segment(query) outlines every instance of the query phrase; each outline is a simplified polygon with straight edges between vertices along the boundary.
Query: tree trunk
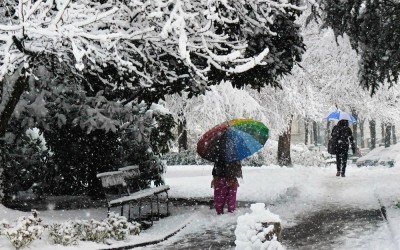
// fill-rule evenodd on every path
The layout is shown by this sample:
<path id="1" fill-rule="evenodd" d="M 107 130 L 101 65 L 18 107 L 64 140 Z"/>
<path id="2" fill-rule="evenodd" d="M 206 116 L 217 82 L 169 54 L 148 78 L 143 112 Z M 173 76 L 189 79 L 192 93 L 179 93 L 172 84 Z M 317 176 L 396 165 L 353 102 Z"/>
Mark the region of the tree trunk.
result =
<path id="1" fill-rule="evenodd" d="M 304 123 L 305 129 L 305 142 L 304 140 L 305 145 L 309 145 L 308 144 L 309 130 L 308 121 L 307 119 Z"/>
<path id="2" fill-rule="evenodd" d="M 277 159 L 278 161 L 278 165 L 283 166 L 292 166 L 291 158 L 290 153 L 291 132 L 291 130 L 292 120 L 291 122 L 290 120 L 288 127 L 287 131 L 286 131 L 281 135 L 279 136 L 278 145 L 278 155 Z"/>
<path id="3" fill-rule="evenodd" d="M 0 137 L 0 203 L 3 203 L 4 193 L 4 170 L 6 167 L 6 159 L 5 144 L 4 139 L 3 141 Z"/>
<path id="4" fill-rule="evenodd" d="M 314 145 L 317 146 L 319 138 L 318 131 L 318 126 L 316 121 L 313 121 L 313 129 Z"/>
<path id="5" fill-rule="evenodd" d="M 330 125 L 331 127 L 331 123 L 328 119 L 326 126 L 326 130 L 325 139 L 324 145 L 327 147 L 328 142 L 331 136 L 331 132 Z"/>
<path id="6" fill-rule="evenodd" d="M 21 96 L 25 90 L 28 85 L 29 77 L 23 73 L 17 78 L 13 90 L 6 104 L 4 109 L 0 115 L 0 138 L 4 137 L 9 121 L 11 118 L 15 108 L 19 101 Z"/>
<path id="7" fill-rule="evenodd" d="M 358 116 L 356 111 L 354 110 L 352 110 L 352 115 L 356 118 L 357 122 L 357 123 L 353 124 L 353 134 L 355 147 L 357 150 L 358 146 L 358 128 L 357 130 L 358 126 L 357 126 L 358 120 Z"/>
<path id="8" fill-rule="evenodd" d="M 360 140 L 361 140 L 360 142 L 361 148 L 365 148 L 365 141 L 364 130 L 364 126 L 365 120 L 361 120 L 363 121 L 360 121 L 359 125 L 360 131 Z"/>
<path id="9" fill-rule="evenodd" d="M 179 153 L 188 149 L 188 141 L 186 124 L 186 120 L 182 113 L 179 115 L 181 118 L 178 123 L 178 137 Z"/>
<path id="10" fill-rule="evenodd" d="M 385 126 L 387 126 L 383 123 L 381 123 L 381 143 L 384 143 L 385 139 Z"/>
<path id="11" fill-rule="evenodd" d="M 385 144 L 384 142 L 385 148 L 390 147 L 391 143 L 390 138 L 391 140 L 391 126 L 388 122 L 386 125 L 386 127 L 385 132 L 386 130 L 385 137 Z"/>
<path id="12" fill-rule="evenodd" d="M 376 124 L 375 120 L 370 120 L 369 123 L 370 134 L 371 142 L 370 148 L 371 150 L 375 148 L 376 146 Z"/>
<path id="13" fill-rule="evenodd" d="M 393 144 L 397 144 L 397 139 L 395 131 L 395 125 L 392 125 L 392 140 Z"/>

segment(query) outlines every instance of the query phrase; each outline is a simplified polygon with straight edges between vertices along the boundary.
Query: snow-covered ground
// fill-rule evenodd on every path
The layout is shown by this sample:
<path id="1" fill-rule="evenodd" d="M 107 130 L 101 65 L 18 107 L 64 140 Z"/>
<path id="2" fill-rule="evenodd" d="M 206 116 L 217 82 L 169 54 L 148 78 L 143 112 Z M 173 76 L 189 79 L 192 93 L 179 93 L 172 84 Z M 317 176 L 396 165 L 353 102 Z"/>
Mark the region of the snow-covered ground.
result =
<path id="1" fill-rule="evenodd" d="M 336 245 L 334 249 L 400 249 L 400 210 L 394 206 L 400 199 L 400 167 L 365 167 L 359 168 L 354 165 L 349 166 L 345 178 L 335 176 L 336 172 L 335 165 L 324 167 L 313 167 L 295 166 L 291 168 L 274 166 L 254 167 L 243 167 L 243 178 L 240 182 L 237 197 L 240 206 L 235 214 L 226 214 L 218 217 L 214 210 L 206 206 L 172 208 L 171 216 L 156 222 L 152 228 L 144 231 L 138 236 L 130 236 L 127 241 L 116 242 L 112 245 L 99 244 L 87 242 L 81 242 L 76 246 L 68 247 L 56 246 L 49 243 L 46 234 L 41 239 L 33 242 L 29 249 L 100 249 L 160 240 L 183 227 L 178 233 L 153 249 L 179 249 L 167 247 L 178 241 L 187 240 L 186 244 L 190 247 L 190 235 L 195 235 L 200 230 L 211 231 L 214 235 L 223 235 L 227 228 L 232 232 L 236 224 L 237 217 L 250 211 L 248 206 L 242 204 L 265 203 L 269 210 L 279 216 L 282 222 L 283 231 L 300 223 L 300 219 L 319 211 L 326 209 L 341 211 L 378 211 L 384 204 L 386 208 L 388 221 L 382 220 L 377 227 L 363 229 L 354 222 L 355 230 L 344 230 L 339 240 L 340 246 Z M 176 198 L 212 199 L 212 190 L 210 186 L 212 166 L 208 165 L 200 166 L 169 166 L 164 179 L 171 188 L 169 197 Z M 103 220 L 106 214 L 106 208 L 62 211 L 58 210 L 41 211 L 40 216 L 45 224 L 69 220 L 93 218 L 99 220 Z M 27 213 L 11 210 L 0 206 L 0 220 L 5 219 L 13 223 L 17 217 L 29 214 Z M 0 249 L 14 249 L 4 235 L 0 236 Z M 347 225 L 353 226 L 350 220 Z M 150 246 L 142 249 L 152 249 Z"/>

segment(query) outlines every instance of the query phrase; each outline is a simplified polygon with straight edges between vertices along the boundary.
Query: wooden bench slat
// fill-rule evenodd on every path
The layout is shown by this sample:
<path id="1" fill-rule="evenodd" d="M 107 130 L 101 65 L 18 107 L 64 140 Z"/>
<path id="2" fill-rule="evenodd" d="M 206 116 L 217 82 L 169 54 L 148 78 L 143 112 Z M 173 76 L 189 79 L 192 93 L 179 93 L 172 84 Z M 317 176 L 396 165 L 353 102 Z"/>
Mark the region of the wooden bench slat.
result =
<path id="1" fill-rule="evenodd" d="M 154 194 L 158 194 L 165 191 L 167 191 L 171 188 L 167 185 L 164 185 L 160 186 L 152 188 L 154 192 Z"/>
<path id="2" fill-rule="evenodd" d="M 98 178 L 110 176 L 122 174 L 122 171 L 112 171 L 108 172 L 105 172 L 97 174 L 96 177 Z"/>
<path id="3" fill-rule="evenodd" d="M 139 170 L 139 166 L 137 165 L 131 165 L 133 166 L 128 166 L 117 169 L 120 171 L 126 171 L 135 170 Z"/>
<path id="4" fill-rule="evenodd" d="M 162 192 L 166 191 L 170 189 L 168 185 L 163 185 L 165 186 L 162 186 L 140 190 L 136 192 L 131 194 L 132 195 L 122 197 L 112 200 L 109 202 L 110 206 L 114 206 L 124 204 L 130 202 L 130 201 L 139 200 L 139 199 L 158 194 Z"/>
<path id="5" fill-rule="evenodd" d="M 119 185 L 125 185 L 125 179 L 124 175 L 122 171 L 115 171 L 111 172 L 108 172 L 97 174 L 97 177 L 100 178 L 103 187 L 107 187 Z"/>

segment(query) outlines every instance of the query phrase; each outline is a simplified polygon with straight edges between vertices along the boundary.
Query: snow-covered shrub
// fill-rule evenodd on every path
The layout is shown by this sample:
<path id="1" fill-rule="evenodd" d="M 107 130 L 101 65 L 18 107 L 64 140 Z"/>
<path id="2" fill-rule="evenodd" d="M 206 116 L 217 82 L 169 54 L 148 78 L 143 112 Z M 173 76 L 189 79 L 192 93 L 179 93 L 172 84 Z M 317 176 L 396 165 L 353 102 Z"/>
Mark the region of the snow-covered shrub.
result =
<path id="1" fill-rule="evenodd" d="M 292 162 L 297 165 L 308 166 L 324 166 L 325 162 L 323 156 L 321 152 L 316 150 L 310 150 L 306 145 L 302 144 L 291 144 L 291 154 Z M 243 160 L 242 164 L 246 166 L 277 165 L 277 156 L 278 142 L 274 140 L 268 140 L 265 146 L 257 153 Z"/>
<path id="2" fill-rule="evenodd" d="M 299 144 L 295 145 L 292 145 L 291 152 L 292 162 L 297 165 L 308 166 L 325 166 L 325 161 L 322 152 L 317 150 L 311 150 L 304 144 Z"/>
<path id="3" fill-rule="evenodd" d="M 12 201 L 15 194 L 18 200 L 18 191 L 26 191 L 31 187 L 35 195 L 30 197 L 38 198 L 43 195 L 43 191 L 47 188 L 43 186 L 49 181 L 45 178 L 48 176 L 51 159 L 51 152 L 46 146 L 41 133 L 37 131 L 29 130 L 25 131 L 13 121 L 12 129 L 6 133 L 5 139 L 2 148 L 4 154 L 3 156 L 5 160 L 3 165 L 2 184 L 4 191 L 5 199 L 2 201 L 6 204 Z"/>
<path id="4" fill-rule="evenodd" d="M 138 235 L 140 232 L 140 224 L 136 222 L 130 223 L 132 222 L 128 222 L 127 218 L 114 213 L 110 213 L 109 217 L 105 220 L 106 223 L 110 225 L 110 237 L 115 239 L 118 240 L 122 240 L 126 239 L 128 235 Z"/>
<path id="5" fill-rule="evenodd" d="M 5 231 L 5 230 L 10 228 L 10 225 L 7 220 L 3 219 L 4 220 L 0 221 L 0 235 L 4 235 Z"/>
<path id="6" fill-rule="evenodd" d="M 58 244 L 64 245 L 65 246 L 78 244 L 78 241 L 80 238 L 81 233 L 79 229 L 80 229 L 79 224 L 75 222 L 69 221 L 66 222 L 61 224 L 54 224 L 49 227 L 49 236 L 53 241 L 53 243 Z"/>
<path id="7" fill-rule="evenodd" d="M 78 226 L 81 236 L 81 240 L 90 241 L 101 242 L 107 239 L 112 238 L 116 240 L 124 240 L 129 235 L 138 235 L 140 232 L 140 224 L 133 222 L 128 222 L 126 217 L 113 213 L 110 213 L 109 217 L 102 221 L 91 220 L 89 221 L 80 221 Z"/>
<path id="8" fill-rule="evenodd" d="M 9 239 L 12 244 L 17 250 L 22 248 L 30 244 L 34 240 L 40 237 L 44 230 L 44 227 L 40 224 L 41 220 L 38 216 L 37 211 L 32 211 L 32 215 L 26 217 L 22 217 L 18 218 L 17 225 L 14 227 L 9 228 L 4 230 L 4 235 Z"/>
<path id="9" fill-rule="evenodd" d="M 86 221 L 88 220 L 77 221 L 78 225 L 79 231 L 81 235 L 80 239 L 86 241 L 93 241 L 99 243 L 99 242 L 103 242 L 110 237 L 111 226 L 108 223 L 94 220 L 92 220 L 94 219 Z"/>
<path id="10" fill-rule="evenodd" d="M 265 204 L 261 203 L 257 203 L 251 205 L 252 214 L 247 213 L 244 215 L 238 217 L 236 230 L 235 231 L 236 238 L 235 242 L 236 246 L 236 250 L 250 250 L 254 249 L 261 250 L 282 250 L 284 249 L 277 239 L 278 239 L 279 235 L 275 235 L 277 234 L 274 223 L 280 223 L 280 219 L 279 216 L 274 214 L 269 211 L 269 209 L 265 209 Z"/>
<path id="11" fill-rule="evenodd" d="M 203 159 L 193 150 L 184 150 L 186 151 L 178 152 L 172 152 L 162 155 L 162 159 L 167 161 L 167 165 L 195 165 L 212 164 L 212 163 Z"/>
<path id="12" fill-rule="evenodd" d="M 99 242 L 103 242 L 108 239 L 122 240 L 126 239 L 128 235 L 137 235 L 141 232 L 140 224 L 133 222 L 128 222 L 127 218 L 114 213 L 110 213 L 109 217 L 102 221 L 92 220 L 82 220 L 70 221 L 60 224 L 55 224 L 50 227 L 49 237 L 52 239 L 55 244 L 70 245 L 77 245 L 78 240 Z"/>
<path id="13" fill-rule="evenodd" d="M 242 161 L 242 165 L 249 166 L 254 166 L 271 165 L 276 165 L 277 148 L 273 148 L 268 145 L 255 154 L 247 158 Z"/>

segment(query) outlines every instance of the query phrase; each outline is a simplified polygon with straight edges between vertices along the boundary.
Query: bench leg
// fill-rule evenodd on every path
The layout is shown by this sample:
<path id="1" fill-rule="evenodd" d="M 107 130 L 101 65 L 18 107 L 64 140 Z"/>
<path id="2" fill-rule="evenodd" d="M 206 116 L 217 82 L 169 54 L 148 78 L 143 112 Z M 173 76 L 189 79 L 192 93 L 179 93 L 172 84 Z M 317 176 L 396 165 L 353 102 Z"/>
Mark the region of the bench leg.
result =
<path id="1" fill-rule="evenodd" d="M 167 198 L 166 197 L 166 202 L 167 204 L 166 203 L 167 207 L 167 216 L 169 216 L 169 198 L 167 190 L 166 192 L 165 190 Z"/>
<path id="2" fill-rule="evenodd" d="M 150 201 L 151 213 L 151 225 L 153 225 L 153 199 L 154 198 L 150 197 Z"/>
<path id="3" fill-rule="evenodd" d="M 131 205 L 132 204 L 128 203 L 128 221 L 130 221 L 131 215 Z"/>
<path id="4" fill-rule="evenodd" d="M 123 205 L 121 205 L 121 216 L 123 216 Z"/>
<path id="5" fill-rule="evenodd" d="M 156 197 L 157 211 L 157 217 L 159 220 L 160 216 L 159 201 L 159 197 L 157 193 Z"/>
<path id="6" fill-rule="evenodd" d="M 142 202 L 141 204 L 141 199 L 139 199 L 138 203 L 139 201 L 139 208 L 138 212 L 139 214 L 138 213 L 140 223 L 141 221 L 141 208 Z"/>
<path id="7" fill-rule="evenodd" d="M 110 206 L 108 206 L 107 219 L 109 217 L 110 213 Z"/>

